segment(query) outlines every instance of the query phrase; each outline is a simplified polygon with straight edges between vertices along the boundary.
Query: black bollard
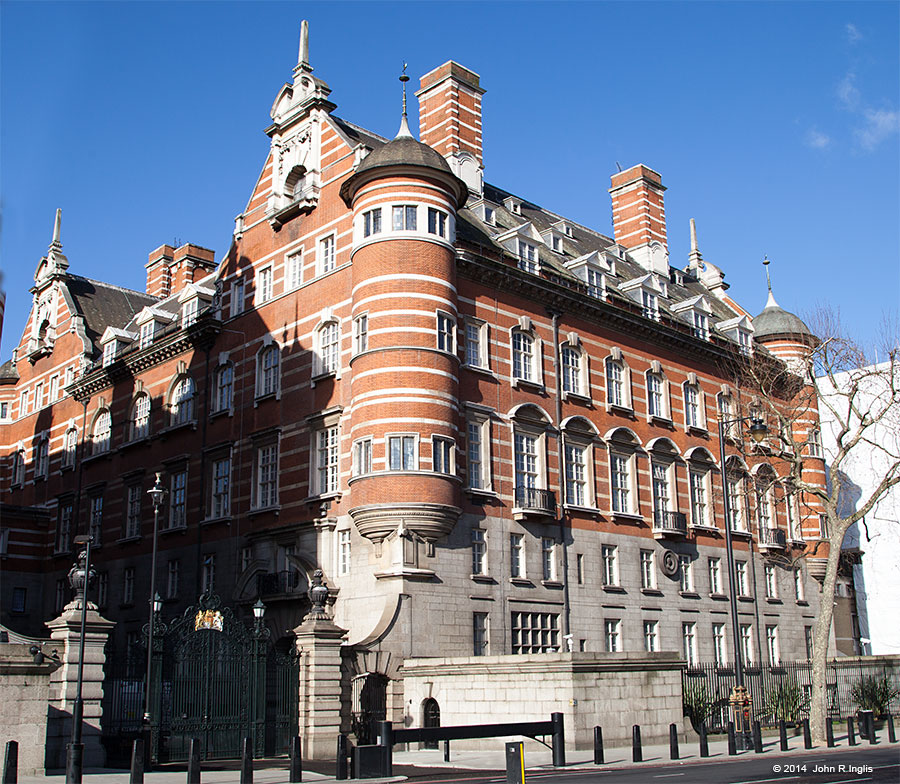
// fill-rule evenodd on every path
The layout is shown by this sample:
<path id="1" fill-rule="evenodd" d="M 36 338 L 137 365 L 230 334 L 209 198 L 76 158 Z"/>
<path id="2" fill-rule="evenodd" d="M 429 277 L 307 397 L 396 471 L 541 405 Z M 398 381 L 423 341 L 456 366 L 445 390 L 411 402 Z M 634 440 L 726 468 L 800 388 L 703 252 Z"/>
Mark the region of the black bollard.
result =
<path id="1" fill-rule="evenodd" d="M 832 719 L 828 716 L 826 719 L 826 744 L 829 749 L 835 747 L 835 744 Z"/>
<path id="2" fill-rule="evenodd" d="M 802 720 L 802 725 L 804 744 L 804 749 L 812 749 L 813 747 L 810 729 L 809 720 L 807 717 Z"/>
<path id="3" fill-rule="evenodd" d="M 676 724 L 672 723 L 669 726 L 669 735 L 670 759 L 675 760 L 679 759 L 679 751 L 677 729 Z"/>
<path id="4" fill-rule="evenodd" d="M 703 758 L 709 757 L 709 752 L 707 732 L 705 723 L 701 723 L 699 730 L 699 739 L 700 757 Z"/>
<path id="5" fill-rule="evenodd" d="M 18 741 L 11 740 L 6 743 L 3 773 L 2 784 L 17 784 L 18 752 Z"/>
<path id="6" fill-rule="evenodd" d="M 888 738 L 890 743 L 896 743 L 896 736 L 894 723 L 892 714 L 888 714 L 886 718 L 888 733 Z"/>
<path id="7" fill-rule="evenodd" d="M 604 764 L 604 752 L 603 745 L 602 730 L 600 726 L 595 726 L 593 731 L 594 743 L 594 764 L 597 765 Z"/>
<path id="8" fill-rule="evenodd" d="M 250 737 L 245 737 L 242 742 L 241 774 L 240 779 L 240 784 L 253 784 L 253 752 L 252 741 Z"/>
<path id="9" fill-rule="evenodd" d="M 133 741 L 129 784 L 143 784 L 144 780 L 144 744 L 143 739 L 139 738 Z"/>
<path id="10" fill-rule="evenodd" d="M 187 775 L 187 784 L 200 784 L 201 780 L 200 751 L 200 738 L 191 738 L 190 742 L 189 763 Z"/>
<path id="11" fill-rule="evenodd" d="M 443 750 L 443 758 L 444 762 L 450 762 L 450 741 L 445 739 Z"/>
<path id="12" fill-rule="evenodd" d="M 856 743 L 855 730 L 855 723 L 852 716 L 847 718 L 847 727 L 848 745 L 853 746 L 857 745 Z"/>
<path id="13" fill-rule="evenodd" d="M 391 721 L 380 721 L 378 724 L 378 730 L 379 744 L 384 747 L 383 775 L 387 777 L 393 776 L 392 767 L 393 731 Z"/>
<path id="14" fill-rule="evenodd" d="M 786 726 L 784 719 L 779 719 L 778 725 L 779 731 L 780 750 L 785 751 L 789 750 Z"/>
<path id="15" fill-rule="evenodd" d="M 728 755 L 733 756 L 737 754 L 736 748 L 735 729 L 733 721 L 729 721 L 727 725 L 727 735 Z"/>
<path id="16" fill-rule="evenodd" d="M 555 767 L 564 767 L 566 764 L 565 752 L 564 723 L 564 715 L 560 712 L 551 713 L 551 721 L 553 725 L 552 744 L 552 765 Z"/>
<path id="17" fill-rule="evenodd" d="M 633 762 L 638 762 L 642 761 L 641 735 L 639 725 L 633 725 L 632 738 L 632 754 Z"/>
<path id="18" fill-rule="evenodd" d="M 302 768 L 301 745 L 301 737 L 295 736 L 291 739 L 290 750 L 290 756 L 289 779 L 290 784 L 296 784 L 302 781 Z"/>
<path id="19" fill-rule="evenodd" d="M 346 780 L 349 774 L 348 769 L 348 740 L 347 736 L 343 734 L 339 734 L 337 738 L 337 751 L 335 777 L 338 780 Z"/>
<path id="20" fill-rule="evenodd" d="M 761 726 L 759 720 L 754 720 L 752 723 L 752 735 L 754 752 L 758 754 L 763 752 L 763 749 L 761 733 Z"/>
<path id="21" fill-rule="evenodd" d="M 867 736 L 869 744 L 873 745 L 877 743 L 877 737 L 874 722 L 874 712 L 869 710 L 866 714 Z"/>

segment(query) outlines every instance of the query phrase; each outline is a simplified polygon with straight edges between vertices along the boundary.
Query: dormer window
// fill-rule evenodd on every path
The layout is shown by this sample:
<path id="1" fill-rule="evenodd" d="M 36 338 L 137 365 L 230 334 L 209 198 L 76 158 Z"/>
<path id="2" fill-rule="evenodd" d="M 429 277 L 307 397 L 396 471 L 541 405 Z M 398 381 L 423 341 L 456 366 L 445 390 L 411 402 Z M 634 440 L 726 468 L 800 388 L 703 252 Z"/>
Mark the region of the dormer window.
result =
<path id="1" fill-rule="evenodd" d="M 558 253 L 562 253 L 562 238 L 555 234 L 551 236 L 551 246 L 553 251 Z"/>
<path id="2" fill-rule="evenodd" d="M 645 289 L 642 292 L 642 301 L 643 315 L 647 318 L 655 320 L 659 320 L 659 314 L 658 299 L 655 293 L 654 293 Z"/>
<path id="3" fill-rule="evenodd" d="M 523 270 L 532 274 L 538 274 L 537 250 L 536 246 L 523 240 L 518 239 L 518 267 Z"/>
<path id="4" fill-rule="evenodd" d="M 483 215 L 485 223 L 492 226 L 496 225 L 495 214 L 494 208 L 489 206 L 485 205 L 483 209 Z"/>
<path id="5" fill-rule="evenodd" d="M 182 328 L 187 327 L 193 324 L 197 321 L 199 310 L 199 297 L 194 297 L 184 303 L 182 310 Z"/>
<path id="6" fill-rule="evenodd" d="M 155 321 L 151 320 L 141 325 L 140 329 L 139 348 L 142 349 L 152 345 L 157 325 Z"/>
<path id="7" fill-rule="evenodd" d="M 708 318 L 706 314 L 697 310 L 693 310 L 693 332 L 694 336 L 702 340 L 708 341 L 710 338 L 709 325 Z"/>
<path id="8" fill-rule="evenodd" d="M 738 330 L 738 341 L 741 353 L 742 353 L 748 356 L 752 353 L 752 341 L 750 333 L 744 330 Z"/>
<path id="9" fill-rule="evenodd" d="M 111 365 L 115 358 L 117 350 L 117 341 L 112 340 L 103 345 L 103 354 L 102 363 L 104 367 Z"/>
<path id="10" fill-rule="evenodd" d="M 605 299 L 607 295 L 605 275 L 600 271 L 589 267 L 586 270 L 587 278 L 588 292 L 590 296 L 600 299 Z"/>
<path id="11" fill-rule="evenodd" d="M 521 201 L 511 196 L 504 199 L 504 205 L 509 212 L 516 215 L 521 215 Z"/>

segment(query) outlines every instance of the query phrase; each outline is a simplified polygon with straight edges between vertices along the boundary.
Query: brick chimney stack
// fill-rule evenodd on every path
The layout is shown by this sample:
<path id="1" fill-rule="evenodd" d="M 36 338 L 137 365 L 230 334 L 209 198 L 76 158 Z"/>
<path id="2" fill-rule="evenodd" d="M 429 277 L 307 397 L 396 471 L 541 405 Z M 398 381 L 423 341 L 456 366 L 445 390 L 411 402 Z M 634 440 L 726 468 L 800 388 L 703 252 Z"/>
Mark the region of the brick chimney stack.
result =
<path id="1" fill-rule="evenodd" d="M 614 237 L 617 243 L 628 249 L 633 257 L 647 270 L 668 275 L 668 254 L 664 200 L 663 194 L 665 190 L 659 173 L 642 164 L 639 164 L 612 176 L 610 192 L 612 200 Z"/>
<path id="2" fill-rule="evenodd" d="M 215 270 L 214 251 L 188 243 L 176 249 L 167 244 L 159 247 L 150 253 L 146 266 L 147 272 L 146 292 L 153 296 L 164 298 L 177 294 L 189 284 L 199 280 Z"/>
<path id="3" fill-rule="evenodd" d="M 481 193 L 481 171 L 483 167 L 482 130 L 482 96 L 485 92 L 479 85 L 479 75 L 453 61 L 449 61 L 421 77 L 419 90 L 415 93 L 419 100 L 420 141 L 432 147 L 445 157 L 455 173 L 468 183 L 471 190 Z"/>

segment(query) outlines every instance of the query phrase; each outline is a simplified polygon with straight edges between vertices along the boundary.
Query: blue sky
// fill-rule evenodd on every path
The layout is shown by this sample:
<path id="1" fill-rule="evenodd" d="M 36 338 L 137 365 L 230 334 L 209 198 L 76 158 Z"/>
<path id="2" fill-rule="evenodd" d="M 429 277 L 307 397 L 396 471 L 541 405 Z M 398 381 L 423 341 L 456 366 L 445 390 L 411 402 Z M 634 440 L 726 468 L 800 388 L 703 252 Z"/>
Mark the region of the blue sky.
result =
<path id="1" fill-rule="evenodd" d="M 776 296 L 781 305 L 803 316 L 821 303 L 838 307 L 849 331 L 870 342 L 884 313 L 896 313 L 900 299 L 900 52 L 900 5 L 892 2 L 370 3 L 5 2 L 0 6 L 2 265 L 7 301 L 0 359 L 8 359 L 27 318 L 33 271 L 49 244 L 55 208 L 63 208 L 63 242 L 72 272 L 143 290 L 147 252 L 166 242 L 193 242 L 214 249 L 218 260 L 228 251 L 234 216 L 243 209 L 268 150 L 269 108 L 296 61 L 300 19 L 309 19 L 311 60 L 316 74 L 330 84 L 338 115 L 383 135 L 395 134 L 399 112 L 398 72 L 404 59 L 414 79 L 451 58 L 479 73 L 484 89 L 485 178 L 490 182 L 610 235 L 609 175 L 642 161 L 661 173 L 665 184 L 671 264 L 684 267 L 689 249 L 689 218 L 696 218 L 701 252 L 725 271 L 733 295 L 755 314 L 766 303 L 762 257 L 768 253 Z"/>

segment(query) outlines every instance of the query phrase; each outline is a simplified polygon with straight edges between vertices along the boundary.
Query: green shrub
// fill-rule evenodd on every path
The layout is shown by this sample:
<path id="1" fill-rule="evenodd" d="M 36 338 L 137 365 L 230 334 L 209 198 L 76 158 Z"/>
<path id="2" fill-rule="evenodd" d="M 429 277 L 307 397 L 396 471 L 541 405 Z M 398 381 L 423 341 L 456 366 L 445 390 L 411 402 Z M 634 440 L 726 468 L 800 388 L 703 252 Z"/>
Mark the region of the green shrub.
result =
<path id="1" fill-rule="evenodd" d="M 876 719 L 883 718 L 889 711 L 890 703 L 900 695 L 900 691 L 893 684 L 889 676 L 885 675 L 880 677 L 874 676 L 862 676 L 851 688 L 851 698 L 857 703 L 859 710 L 872 710 Z"/>
<path id="2" fill-rule="evenodd" d="M 704 684 L 695 684 L 687 687 L 683 693 L 683 715 L 688 716 L 694 730 L 698 732 L 701 725 L 707 723 L 717 703 L 714 697 Z"/>
<path id="3" fill-rule="evenodd" d="M 809 705 L 809 698 L 796 683 L 791 681 L 785 681 L 777 685 L 774 690 L 767 694 L 763 703 L 764 715 L 772 715 L 775 721 L 783 720 L 789 723 L 799 723 L 808 711 Z"/>

